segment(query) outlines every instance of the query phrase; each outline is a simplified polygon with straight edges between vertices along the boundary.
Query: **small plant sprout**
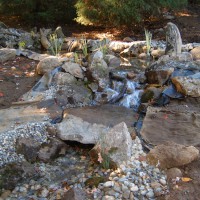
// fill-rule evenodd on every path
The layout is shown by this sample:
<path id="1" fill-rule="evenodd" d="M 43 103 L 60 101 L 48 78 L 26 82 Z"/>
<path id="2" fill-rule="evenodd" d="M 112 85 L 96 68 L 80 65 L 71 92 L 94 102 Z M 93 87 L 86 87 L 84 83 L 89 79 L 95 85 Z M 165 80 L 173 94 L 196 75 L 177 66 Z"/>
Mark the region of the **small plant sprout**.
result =
<path id="1" fill-rule="evenodd" d="M 75 63 L 79 63 L 79 58 L 77 53 L 75 51 L 74 55 L 74 59 Z"/>
<path id="2" fill-rule="evenodd" d="M 26 45 L 25 41 L 20 41 L 18 44 L 19 49 L 24 49 Z"/>
<path id="3" fill-rule="evenodd" d="M 105 136 L 102 134 L 97 143 L 97 149 L 98 157 L 98 161 L 102 167 L 102 168 L 106 169 L 110 169 L 111 167 L 110 151 L 110 149 L 106 144 L 105 140 Z"/>
<path id="4" fill-rule="evenodd" d="M 80 40 L 82 52 L 83 52 L 84 57 L 87 57 L 88 55 L 87 42 L 87 41 L 84 35 L 82 35 L 82 39 Z"/>
<path id="5" fill-rule="evenodd" d="M 49 49 L 51 53 L 51 54 L 56 56 L 59 55 L 60 52 L 62 48 L 63 43 L 63 39 L 57 37 L 57 34 L 51 34 L 49 38 L 50 45 Z"/>
<path id="6" fill-rule="evenodd" d="M 147 55 L 150 56 L 150 52 L 151 46 L 152 35 L 148 30 L 144 29 L 145 31 L 146 44 L 147 48 Z"/>

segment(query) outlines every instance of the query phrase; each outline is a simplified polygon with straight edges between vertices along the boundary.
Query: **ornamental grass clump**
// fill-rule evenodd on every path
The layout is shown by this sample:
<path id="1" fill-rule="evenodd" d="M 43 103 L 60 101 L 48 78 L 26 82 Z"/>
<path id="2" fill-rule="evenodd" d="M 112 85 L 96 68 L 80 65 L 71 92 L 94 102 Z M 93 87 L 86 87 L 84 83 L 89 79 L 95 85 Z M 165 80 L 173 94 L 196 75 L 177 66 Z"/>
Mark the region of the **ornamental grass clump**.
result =
<path id="1" fill-rule="evenodd" d="M 145 29 L 145 35 L 147 50 L 147 55 L 150 56 L 151 45 L 152 35 L 150 31 L 149 33 L 149 31 Z"/>
<path id="2" fill-rule="evenodd" d="M 105 139 L 104 137 L 101 137 L 98 142 L 97 145 L 98 161 L 102 167 L 102 168 L 106 169 L 110 169 L 111 167 L 110 151 L 109 153 L 110 149 L 111 148 L 107 147 L 107 146 L 105 142 L 104 143 Z"/>
<path id="3" fill-rule="evenodd" d="M 57 35 L 58 34 L 51 34 L 49 38 L 50 45 L 49 50 L 51 54 L 55 56 L 59 55 L 59 54 L 61 51 L 63 43 L 63 39 L 62 38 L 58 38 Z"/>
<path id="4" fill-rule="evenodd" d="M 83 54 L 83 55 L 85 58 L 89 55 L 88 54 L 87 41 L 85 37 L 84 38 L 84 34 L 80 40 L 81 46 L 81 47 Z"/>

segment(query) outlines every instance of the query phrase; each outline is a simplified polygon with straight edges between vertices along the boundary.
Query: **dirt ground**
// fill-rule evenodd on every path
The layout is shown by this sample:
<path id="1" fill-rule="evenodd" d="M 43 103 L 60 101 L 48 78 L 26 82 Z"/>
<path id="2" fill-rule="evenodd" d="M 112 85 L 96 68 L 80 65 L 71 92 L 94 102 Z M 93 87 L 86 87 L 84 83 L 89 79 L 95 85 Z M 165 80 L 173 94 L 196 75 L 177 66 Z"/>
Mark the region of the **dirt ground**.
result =
<path id="1" fill-rule="evenodd" d="M 22 95 L 31 89 L 34 84 L 39 80 L 39 75 L 38 77 L 35 73 L 35 69 L 37 62 L 26 58 L 24 57 L 16 57 L 16 59 L 8 61 L 4 63 L 0 63 L 0 109 L 2 109 L 10 107 L 12 103 L 18 101 L 21 95 Z"/>
<path id="2" fill-rule="evenodd" d="M 38 62 L 22 57 L 16 57 L 16 59 L 5 63 L 0 63 L 0 109 L 2 109 L 10 107 L 11 103 L 19 100 L 20 96 L 26 92 L 38 81 L 40 77 L 35 74 L 35 68 Z M 82 27 L 84 26 L 73 25 L 75 26 L 69 26 L 63 27 L 64 32 L 66 36 L 70 36 L 79 37 L 84 34 L 87 38 L 95 38 L 108 37 L 112 39 L 116 39 L 121 40 L 125 37 L 129 36 L 130 37 L 137 40 L 144 40 L 144 33 L 143 28 L 139 27 L 129 28 L 128 29 L 116 28 Z M 200 200 L 200 158 L 198 160 L 182 168 L 183 175 L 192 179 L 191 181 L 187 182 L 183 182 L 177 183 L 178 187 L 175 187 L 175 185 L 171 185 L 169 195 L 163 199 L 172 200 Z M 171 22 L 175 23 L 179 28 L 184 42 L 200 42 L 200 6 L 195 6 L 181 12 L 174 13 L 175 17 Z M 147 27 L 153 34 L 153 39 L 165 39 L 165 34 L 161 32 L 157 32 L 156 29 L 162 28 L 166 25 L 169 20 L 159 19 L 154 20 L 156 21 L 146 21 L 143 26 Z M 15 28 L 21 28 L 26 30 L 28 28 L 23 27 L 23 23 L 19 22 L 16 18 L 11 19 L 0 17 L 0 21 L 2 21 L 10 27 Z M 200 147 L 197 148 L 200 150 Z"/>

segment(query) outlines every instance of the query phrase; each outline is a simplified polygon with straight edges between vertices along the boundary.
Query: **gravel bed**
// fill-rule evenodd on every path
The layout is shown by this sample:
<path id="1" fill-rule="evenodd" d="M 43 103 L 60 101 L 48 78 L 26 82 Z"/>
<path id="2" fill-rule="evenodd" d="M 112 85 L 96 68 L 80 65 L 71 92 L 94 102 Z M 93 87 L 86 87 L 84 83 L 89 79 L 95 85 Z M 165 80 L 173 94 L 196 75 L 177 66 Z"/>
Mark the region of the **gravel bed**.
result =
<path id="1" fill-rule="evenodd" d="M 4 166 L 6 164 L 14 162 L 19 162 L 24 160 L 24 158 L 23 156 L 16 153 L 15 148 L 15 144 L 16 140 L 18 137 L 22 137 L 26 138 L 31 137 L 40 143 L 43 143 L 47 141 L 48 135 L 46 131 L 46 125 L 49 123 L 45 122 L 41 122 L 37 123 L 29 123 L 27 124 L 14 127 L 13 125 L 12 130 L 4 132 L 0 134 L 0 167 Z"/>

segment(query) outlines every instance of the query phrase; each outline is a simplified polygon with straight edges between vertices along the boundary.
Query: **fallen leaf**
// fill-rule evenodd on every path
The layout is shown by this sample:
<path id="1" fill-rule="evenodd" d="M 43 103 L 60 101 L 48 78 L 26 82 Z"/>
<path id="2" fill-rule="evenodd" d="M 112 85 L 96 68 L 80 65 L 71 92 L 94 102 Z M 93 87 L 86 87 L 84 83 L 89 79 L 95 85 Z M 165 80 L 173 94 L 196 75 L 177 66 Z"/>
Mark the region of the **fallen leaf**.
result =
<path id="1" fill-rule="evenodd" d="M 4 93 L 0 92 L 0 97 L 4 97 Z"/>
<path id="2" fill-rule="evenodd" d="M 188 182 L 193 180 L 192 179 L 187 177 L 183 177 L 180 179 L 184 182 Z"/>

